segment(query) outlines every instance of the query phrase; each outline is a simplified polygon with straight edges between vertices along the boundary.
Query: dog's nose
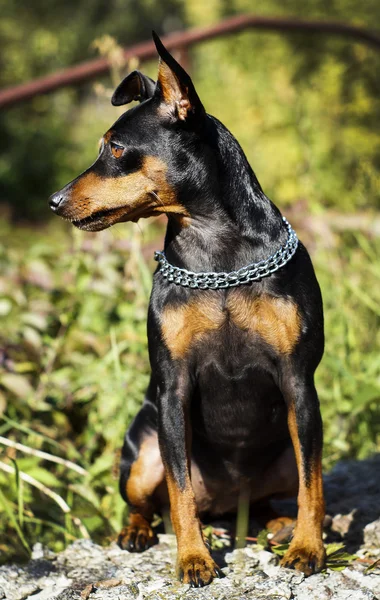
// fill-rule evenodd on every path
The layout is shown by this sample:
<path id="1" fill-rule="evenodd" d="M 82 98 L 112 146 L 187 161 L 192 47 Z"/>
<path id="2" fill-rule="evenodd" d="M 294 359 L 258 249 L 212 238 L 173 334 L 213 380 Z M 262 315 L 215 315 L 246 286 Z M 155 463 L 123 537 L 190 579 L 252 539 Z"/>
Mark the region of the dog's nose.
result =
<path id="1" fill-rule="evenodd" d="M 49 199 L 49 204 L 50 208 L 54 211 L 57 211 L 58 208 L 62 202 L 64 196 L 62 192 L 62 191 L 61 191 L 54 193 Z"/>

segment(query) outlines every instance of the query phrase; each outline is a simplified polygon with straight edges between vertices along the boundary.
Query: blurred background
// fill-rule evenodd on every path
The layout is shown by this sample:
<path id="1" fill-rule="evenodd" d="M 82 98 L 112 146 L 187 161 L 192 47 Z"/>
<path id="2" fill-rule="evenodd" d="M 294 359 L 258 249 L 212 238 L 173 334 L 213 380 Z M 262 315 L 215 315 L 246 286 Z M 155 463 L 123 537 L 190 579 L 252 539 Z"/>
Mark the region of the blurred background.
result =
<path id="1" fill-rule="evenodd" d="M 109 103 L 116 84 L 131 70 L 138 68 L 156 79 L 157 59 L 140 64 L 136 57 L 125 62 L 121 49 L 149 39 L 152 28 L 162 35 L 207 25 L 241 14 L 304 20 L 339 21 L 371 30 L 380 20 L 380 3 L 376 0 L 268 0 L 258 3 L 248 0 L 61 0 L 20 3 L 15 0 L 0 0 L 0 88 L 10 87 L 101 56 L 111 61 L 110 73 L 2 108 L 0 117 L 0 560 L 27 557 L 33 542 L 40 541 L 57 551 L 77 537 L 91 537 L 101 543 L 115 537 L 126 517 L 126 509 L 117 491 L 117 456 L 125 430 L 142 401 L 149 374 L 146 335 L 146 313 L 151 285 L 153 249 L 162 247 L 165 219 L 118 225 L 98 234 L 80 232 L 50 214 L 46 198 L 95 161 L 99 139 L 121 113 Z M 187 47 L 176 54 L 191 74 L 206 110 L 220 119 L 240 141 L 264 189 L 292 223 L 310 251 L 323 292 L 326 321 L 326 353 L 316 376 L 325 427 L 324 469 L 345 458 L 363 458 L 380 449 L 380 354 L 379 350 L 380 280 L 380 170 L 380 47 L 351 37 L 318 32 L 277 32 L 249 29 Z"/>

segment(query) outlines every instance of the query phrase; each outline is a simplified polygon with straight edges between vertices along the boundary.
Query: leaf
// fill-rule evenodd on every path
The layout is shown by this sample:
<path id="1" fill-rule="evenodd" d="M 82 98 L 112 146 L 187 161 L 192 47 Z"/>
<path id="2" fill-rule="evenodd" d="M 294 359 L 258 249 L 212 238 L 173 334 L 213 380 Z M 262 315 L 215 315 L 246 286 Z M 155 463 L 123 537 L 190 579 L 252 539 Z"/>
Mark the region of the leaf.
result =
<path id="1" fill-rule="evenodd" d="M 345 551 L 344 543 L 333 543 L 326 545 L 326 568 L 335 571 L 340 571 L 347 567 L 350 563 L 358 558 L 356 555 L 352 555 Z"/>
<path id="2" fill-rule="evenodd" d="M 376 560 L 370 565 L 365 569 L 364 574 L 365 574 L 377 568 L 380 568 L 380 558 Z"/>
<path id="3" fill-rule="evenodd" d="M 1 317 L 6 316 L 11 312 L 12 308 L 12 303 L 9 299 L 3 298 L 4 299 L 0 299 L 0 315 Z"/>
<path id="4" fill-rule="evenodd" d="M 269 546 L 268 533 L 269 533 L 267 529 L 263 529 L 258 533 L 257 538 L 257 545 L 261 548 L 266 550 Z"/>
<path id="5" fill-rule="evenodd" d="M 66 528 L 59 525 L 51 521 L 34 517 L 24 516 L 24 518 L 25 522 L 43 525 L 54 529 L 62 533 L 68 538 L 74 541 L 78 539 L 78 537 L 67 532 Z"/>
<path id="6" fill-rule="evenodd" d="M 11 459 L 15 469 L 16 486 L 17 490 L 18 510 L 18 517 L 21 530 L 23 527 L 24 501 L 23 503 L 23 482 L 20 477 L 18 465 L 17 460 Z"/>
<path id="7" fill-rule="evenodd" d="M 104 453 L 96 459 L 94 463 L 90 467 L 88 470 L 90 474 L 92 479 L 94 479 L 106 471 L 108 473 L 113 467 L 115 460 L 114 454 L 110 453 Z"/>
<path id="8" fill-rule="evenodd" d="M 44 435 L 41 433 L 33 430 L 26 426 L 19 423 L 3 414 L 1 417 L 8 425 L 17 429 L 29 435 L 35 436 L 59 449 L 64 452 L 65 448 L 54 439 Z"/>
<path id="9" fill-rule="evenodd" d="M 15 372 L 20 374 L 24 373 L 28 373 L 32 372 L 36 370 L 36 366 L 35 363 L 31 362 L 20 362 L 14 365 L 14 370 Z"/>
<path id="10" fill-rule="evenodd" d="M 115 373 L 115 377 L 117 381 L 121 384 L 122 380 L 122 376 L 120 358 L 120 352 L 119 350 L 114 327 L 110 327 L 110 335 L 112 354 L 114 365 Z"/>
<path id="11" fill-rule="evenodd" d="M 273 552 L 277 555 L 281 557 L 283 557 L 287 551 L 290 545 L 289 543 L 285 543 L 287 544 L 282 544 L 275 546 L 274 546 L 271 548 Z"/>
<path id="12" fill-rule="evenodd" d="M 72 490 L 87 502 L 98 511 L 100 510 L 100 502 L 98 497 L 96 493 L 91 486 L 83 484 L 73 484 L 69 486 L 71 490 Z"/>
<path id="13" fill-rule="evenodd" d="M 31 550 L 16 519 L 10 506 L 5 496 L 0 489 L 0 501 L 9 519 L 17 533 L 24 547 L 29 555 L 31 552 Z"/>
<path id="14" fill-rule="evenodd" d="M 28 379 L 22 375 L 10 373 L 4 373 L 0 379 L 0 383 L 13 394 L 19 398 L 26 399 L 33 393 L 33 389 Z"/>
<path id="15" fill-rule="evenodd" d="M 371 402 L 380 398 L 380 389 L 375 385 L 368 384 L 370 385 L 363 385 L 357 392 L 351 402 L 351 411 L 353 407 L 357 410 L 363 410 L 367 404 Z"/>
<path id="16" fill-rule="evenodd" d="M 211 543 L 212 543 L 213 533 L 213 527 L 210 525 L 207 526 L 202 528 L 202 532 L 204 537 Z"/>
<path id="17" fill-rule="evenodd" d="M 43 331 L 47 328 L 47 321 L 46 316 L 41 314 L 29 312 L 23 314 L 22 319 L 22 320 L 25 324 L 30 326 L 36 329 L 36 330 Z"/>
<path id="18" fill-rule="evenodd" d="M 344 543 L 338 542 L 336 543 L 331 543 L 326 545 L 326 556 L 329 557 L 338 552 L 339 552 L 345 548 Z"/>
<path id="19" fill-rule="evenodd" d="M 23 462 L 23 471 L 27 472 L 29 475 L 49 488 L 54 487 L 62 487 L 62 481 L 56 477 L 50 470 L 38 466 L 34 466 L 28 469 L 25 469 Z"/>
<path id="20" fill-rule="evenodd" d="M 5 394 L 0 390 L 0 417 L 2 416 L 5 411 L 7 407 L 7 402 Z"/>
<path id="21" fill-rule="evenodd" d="M 22 334 L 26 344 L 28 344 L 37 351 L 41 348 L 42 344 L 42 340 L 40 335 L 38 331 L 32 327 L 26 326 L 22 329 Z"/>
<path id="22" fill-rule="evenodd" d="M 378 316 L 380 316 L 380 309 L 378 305 L 374 299 L 367 293 L 363 289 L 356 286 L 352 281 L 348 281 L 347 284 L 350 289 L 355 296 L 368 308 L 372 311 Z"/>

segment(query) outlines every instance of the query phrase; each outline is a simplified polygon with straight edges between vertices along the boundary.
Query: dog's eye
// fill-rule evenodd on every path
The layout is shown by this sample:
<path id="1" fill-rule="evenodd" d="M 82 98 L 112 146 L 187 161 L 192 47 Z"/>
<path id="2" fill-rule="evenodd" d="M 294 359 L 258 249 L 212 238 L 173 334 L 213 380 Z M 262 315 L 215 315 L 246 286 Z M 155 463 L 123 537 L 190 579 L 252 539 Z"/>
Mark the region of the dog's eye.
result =
<path id="1" fill-rule="evenodd" d="M 122 146 L 114 142 L 111 142 L 110 144 L 112 153 L 115 158 L 119 158 L 121 157 L 123 153 L 125 148 Z"/>

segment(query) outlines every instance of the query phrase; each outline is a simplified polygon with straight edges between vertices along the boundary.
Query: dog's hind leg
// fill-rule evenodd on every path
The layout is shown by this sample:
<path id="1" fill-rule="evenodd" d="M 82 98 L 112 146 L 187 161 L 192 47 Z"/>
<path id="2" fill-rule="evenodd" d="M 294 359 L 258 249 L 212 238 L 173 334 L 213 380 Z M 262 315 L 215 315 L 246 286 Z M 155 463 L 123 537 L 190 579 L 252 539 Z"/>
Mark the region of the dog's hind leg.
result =
<path id="1" fill-rule="evenodd" d="M 121 532 L 118 539 L 118 543 L 121 548 L 134 552 L 141 552 L 153 545 L 158 541 L 151 526 L 151 522 L 156 508 L 154 502 L 154 493 L 164 480 L 164 468 L 161 460 L 156 429 L 155 430 L 156 407 L 149 402 L 146 401 L 132 423 L 125 437 L 120 467 L 120 493 L 129 506 L 129 523 Z"/>

